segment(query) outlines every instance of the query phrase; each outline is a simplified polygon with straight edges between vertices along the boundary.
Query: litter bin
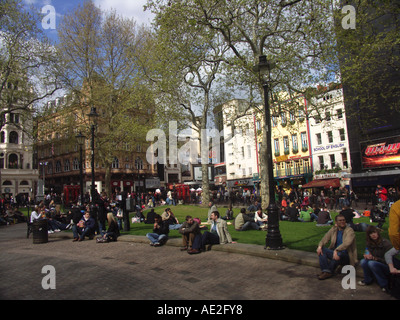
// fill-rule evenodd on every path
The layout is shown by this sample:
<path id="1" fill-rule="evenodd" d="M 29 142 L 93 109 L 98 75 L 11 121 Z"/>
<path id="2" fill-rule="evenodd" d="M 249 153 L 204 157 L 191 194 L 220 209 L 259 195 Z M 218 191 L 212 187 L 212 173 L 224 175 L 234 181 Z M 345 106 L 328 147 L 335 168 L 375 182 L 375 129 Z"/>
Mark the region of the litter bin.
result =
<path id="1" fill-rule="evenodd" d="M 47 219 L 42 219 L 38 220 L 35 220 L 32 225 L 33 243 L 34 244 L 48 243 L 48 223 Z"/>

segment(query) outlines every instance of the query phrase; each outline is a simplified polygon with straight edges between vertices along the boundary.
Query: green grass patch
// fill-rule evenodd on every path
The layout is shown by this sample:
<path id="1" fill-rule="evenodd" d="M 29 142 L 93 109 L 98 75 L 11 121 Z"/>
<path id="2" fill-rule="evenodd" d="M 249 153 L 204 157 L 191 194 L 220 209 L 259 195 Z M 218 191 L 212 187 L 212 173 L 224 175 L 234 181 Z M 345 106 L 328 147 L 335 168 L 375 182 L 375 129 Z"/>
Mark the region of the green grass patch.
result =
<path id="1" fill-rule="evenodd" d="M 315 252 L 318 244 L 324 235 L 331 227 L 329 226 L 317 227 L 315 222 L 298 222 L 280 221 L 279 227 L 284 246 L 288 248 L 310 252 Z M 202 222 L 206 222 L 207 218 L 208 208 L 190 205 L 179 205 L 175 206 L 163 206 L 155 208 L 155 212 L 161 215 L 166 208 L 170 207 L 180 222 L 184 221 L 187 215 L 200 218 Z M 255 244 L 265 246 L 266 231 L 249 230 L 240 232 L 235 230 L 232 223 L 228 228 L 232 236 L 233 240 L 242 243 Z M 141 223 L 130 223 L 131 230 L 124 234 L 144 235 L 149 232 L 152 232 L 153 225 Z M 358 253 L 360 260 L 364 252 L 366 239 L 365 232 L 356 232 L 356 237 Z M 388 239 L 388 220 L 387 218 L 383 228 L 382 236 Z M 370 224 L 368 217 L 354 219 L 354 223 L 363 222 Z M 177 230 L 170 230 L 170 237 L 177 238 L 181 236 Z M 226 207 L 218 207 L 221 216 L 225 216 Z M 233 208 L 235 218 L 240 211 L 240 208 Z M 333 219 L 339 213 L 331 210 L 331 215 Z M 145 217 L 150 209 L 144 211 Z M 135 215 L 132 212 L 131 216 Z M 376 226 L 376 223 L 371 224 Z"/>
<path id="2" fill-rule="evenodd" d="M 315 222 L 298 222 L 280 221 L 279 227 L 284 246 L 288 248 L 310 252 L 315 252 L 318 244 L 324 235 L 331 227 L 329 226 L 317 227 Z M 208 208 L 194 205 L 178 205 L 176 206 L 162 206 L 154 208 L 156 213 L 161 215 L 166 208 L 170 207 L 180 222 L 184 221 L 186 216 L 189 215 L 195 218 L 200 218 L 203 223 L 207 221 Z M 242 243 L 253 244 L 265 246 L 266 231 L 261 231 L 251 230 L 240 232 L 235 230 L 233 224 L 229 224 L 228 229 L 232 236 L 233 240 Z M 131 218 L 136 215 L 133 211 L 130 215 L 130 232 L 122 232 L 122 234 L 140 235 L 145 236 L 147 232 L 152 232 L 153 224 L 135 223 L 131 223 Z M 356 239 L 359 259 L 361 259 L 364 252 L 366 240 L 365 232 L 356 232 Z M 388 218 L 382 228 L 384 230 L 381 235 L 388 240 Z M 171 230 L 169 236 L 172 238 L 180 238 L 181 236 L 177 230 Z M 370 224 L 368 217 L 363 217 L 358 219 L 354 219 L 354 223 L 363 222 Z M 218 207 L 221 216 L 225 216 L 227 207 Z M 235 218 L 240 211 L 240 208 L 233 208 Z M 333 219 L 339 213 L 331 210 L 331 215 Z M 27 215 L 27 208 L 20 208 L 21 212 Z M 146 216 L 150 209 L 146 209 L 143 214 Z M 233 223 L 233 220 L 227 222 Z M 376 226 L 376 223 L 371 224 Z"/>

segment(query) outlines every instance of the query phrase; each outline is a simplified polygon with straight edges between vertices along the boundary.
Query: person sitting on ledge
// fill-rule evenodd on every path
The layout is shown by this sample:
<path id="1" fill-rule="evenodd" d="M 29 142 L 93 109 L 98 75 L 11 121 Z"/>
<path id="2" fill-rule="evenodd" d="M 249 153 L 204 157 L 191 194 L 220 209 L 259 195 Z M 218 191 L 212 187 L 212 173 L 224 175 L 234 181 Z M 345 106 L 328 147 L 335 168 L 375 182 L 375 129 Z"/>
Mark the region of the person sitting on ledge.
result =
<path id="1" fill-rule="evenodd" d="M 343 266 L 349 264 L 354 266 L 357 262 L 357 250 L 355 234 L 354 230 L 351 227 L 347 225 L 345 217 L 340 214 L 335 217 L 336 225 L 331 228 L 324 236 L 318 244 L 317 253 L 318 254 L 321 273 L 318 278 L 322 280 L 332 277 L 336 269 L 339 265 Z M 330 243 L 328 249 L 324 246 Z"/>

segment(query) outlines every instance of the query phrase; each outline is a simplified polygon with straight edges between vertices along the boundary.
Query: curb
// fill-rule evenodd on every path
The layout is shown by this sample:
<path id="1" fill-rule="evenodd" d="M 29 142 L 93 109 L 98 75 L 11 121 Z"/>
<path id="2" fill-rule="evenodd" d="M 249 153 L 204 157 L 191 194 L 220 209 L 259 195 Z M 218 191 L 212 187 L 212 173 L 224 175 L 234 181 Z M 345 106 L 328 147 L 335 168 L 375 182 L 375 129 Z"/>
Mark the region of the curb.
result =
<path id="1" fill-rule="evenodd" d="M 317 268 L 319 268 L 319 261 L 316 253 L 286 248 L 279 250 L 269 250 L 260 245 L 237 243 L 233 244 L 226 244 L 212 245 L 212 250 L 230 253 L 250 255 L 268 259 L 274 259 L 297 264 L 305 265 Z M 129 242 L 145 244 L 149 244 L 149 241 L 146 236 L 130 235 L 122 235 L 118 237 L 118 241 L 123 242 Z M 179 238 L 172 238 L 167 241 L 166 246 L 182 247 L 182 240 Z M 50 235 L 59 238 L 68 238 L 72 239 L 72 233 L 67 233 L 61 232 Z M 362 268 L 358 265 L 356 268 L 356 275 L 359 277 L 363 277 L 363 273 Z"/>

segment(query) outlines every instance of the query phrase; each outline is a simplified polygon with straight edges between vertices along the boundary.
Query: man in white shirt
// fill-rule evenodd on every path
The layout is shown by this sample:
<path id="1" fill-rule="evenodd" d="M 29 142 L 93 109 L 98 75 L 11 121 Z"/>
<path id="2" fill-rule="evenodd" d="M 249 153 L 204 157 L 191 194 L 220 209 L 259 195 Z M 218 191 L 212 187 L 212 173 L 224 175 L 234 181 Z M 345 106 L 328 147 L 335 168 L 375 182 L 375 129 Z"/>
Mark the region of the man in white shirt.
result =
<path id="1" fill-rule="evenodd" d="M 37 206 L 35 206 L 34 209 L 31 214 L 30 221 L 32 223 L 36 220 L 40 219 L 41 217 L 41 213 L 40 215 L 39 210 Z"/>

